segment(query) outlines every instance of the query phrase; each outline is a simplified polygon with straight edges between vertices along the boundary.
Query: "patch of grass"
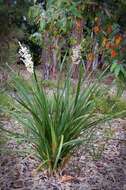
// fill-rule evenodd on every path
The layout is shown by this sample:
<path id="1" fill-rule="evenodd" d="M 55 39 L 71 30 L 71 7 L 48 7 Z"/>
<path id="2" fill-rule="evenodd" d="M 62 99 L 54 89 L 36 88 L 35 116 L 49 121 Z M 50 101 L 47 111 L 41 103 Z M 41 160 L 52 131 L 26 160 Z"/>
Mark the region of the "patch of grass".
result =
<path id="1" fill-rule="evenodd" d="M 119 112 L 123 110 L 126 110 L 126 101 L 122 98 L 115 95 L 111 96 L 107 94 L 106 95 L 102 97 L 103 98 L 99 100 L 99 98 L 98 100 L 96 96 L 95 98 L 95 102 L 97 106 L 97 111 L 99 111 L 99 112 L 104 114 L 109 113 L 114 113 Z"/>
<path id="2" fill-rule="evenodd" d="M 2 147 L 3 149 L 3 145 L 6 144 L 6 143 L 8 139 L 7 135 L 1 130 L 0 131 L 0 151 Z"/>
<path id="3" fill-rule="evenodd" d="M 13 107 L 14 100 L 8 95 L 7 94 L 5 91 L 1 91 L 0 94 L 0 116 L 3 117 L 8 117 L 9 116 L 8 111 L 9 110 L 13 110 L 14 106 Z"/>

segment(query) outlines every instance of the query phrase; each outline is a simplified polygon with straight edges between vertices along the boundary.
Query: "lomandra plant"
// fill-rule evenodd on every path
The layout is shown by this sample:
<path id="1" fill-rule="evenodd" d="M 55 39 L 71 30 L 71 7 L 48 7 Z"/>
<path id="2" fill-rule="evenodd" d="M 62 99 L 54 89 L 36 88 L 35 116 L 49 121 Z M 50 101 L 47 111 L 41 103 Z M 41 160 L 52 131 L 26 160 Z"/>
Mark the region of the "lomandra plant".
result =
<path id="1" fill-rule="evenodd" d="M 22 127 L 24 127 L 24 133 L 20 135 L 22 138 L 26 137 L 26 140 L 30 141 L 33 146 L 33 149 L 38 153 L 36 154 L 42 162 L 41 166 L 42 166 L 48 169 L 49 173 L 55 173 L 59 168 L 63 168 L 67 162 L 77 146 L 81 145 L 83 143 L 88 141 L 88 139 L 91 135 L 93 129 L 99 124 L 120 116 L 126 113 L 124 111 L 116 113 L 109 112 L 103 115 L 97 108 L 98 100 L 101 100 L 104 95 L 104 90 L 103 92 L 99 86 L 98 81 L 92 83 L 88 85 L 83 85 L 83 77 L 82 66 L 80 65 L 79 79 L 76 88 L 71 94 L 72 84 L 70 76 L 71 75 L 70 70 L 68 73 L 64 83 L 64 86 L 61 90 L 60 85 L 60 77 L 59 77 L 56 90 L 54 89 L 53 93 L 47 94 L 46 91 L 42 85 L 38 80 L 33 66 L 32 57 L 29 62 L 29 52 L 20 44 L 21 49 L 20 53 L 28 71 L 31 72 L 32 77 L 32 84 L 30 85 L 25 81 L 18 76 L 14 75 L 13 80 L 13 84 L 16 91 L 16 95 L 14 99 L 18 102 L 17 103 L 15 109 L 12 113 L 17 120 L 22 123 Z M 20 109 L 17 108 L 18 103 L 20 105 Z M 61 68 L 63 64 L 62 62 Z"/>
<path id="2" fill-rule="evenodd" d="M 20 123 L 26 128 L 27 132 L 26 138 L 33 144 L 33 147 L 37 153 L 37 156 L 41 159 L 43 167 L 47 168 L 50 173 L 52 173 L 63 167 L 70 157 L 77 146 L 87 141 L 89 139 L 84 139 L 85 134 L 94 129 L 98 124 L 103 123 L 115 117 L 119 117 L 120 115 L 125 114 L 125 112 L 115 113 L 110 112 L 103 115 L 97 111 L 97 105 L 95 102 L 95 97 L 102 99 L 103 95 L 104 95 L 99 86 L 98 82 L 91 83 L 90 85 L 86 85 L 82 87 L 82 78 L 81 65 L 80 68 L 80 75 L 77 86 L 75 92 L 71 95 L 71 80 L 69 76 L 65 79 L 64 88 L 61 90 L 58 84 L 56 89 L 54 89 L 53 95 L 48 95 L 42 85 L 38 81 L 34 71 L 33 78 L 33 82 L 30 88 L 20 77 L 14 77 L 14 86 L 17 92 L 16 101 L 24 108 L 24 112 L 20 111 L 13 114 Z"/>

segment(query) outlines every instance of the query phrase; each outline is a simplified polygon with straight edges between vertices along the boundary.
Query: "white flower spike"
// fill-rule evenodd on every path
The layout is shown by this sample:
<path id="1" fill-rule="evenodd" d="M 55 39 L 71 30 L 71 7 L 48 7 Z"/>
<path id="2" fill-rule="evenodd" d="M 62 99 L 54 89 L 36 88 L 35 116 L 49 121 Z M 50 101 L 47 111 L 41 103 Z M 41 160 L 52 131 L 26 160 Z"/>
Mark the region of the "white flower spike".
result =
<path id="1" fill-rule="evenodd" d="M 19 42 L 18 42 L 20 47 L 19 52 L 21 58 L 20 58 L 24 63 L 28 71 L 28 72 L 33 73 L 34 71 L 34 64 L 32 60 L 32 57 L 29 50 L 28 49 L 28 48 L 21 46 L 23 45 Z"/>

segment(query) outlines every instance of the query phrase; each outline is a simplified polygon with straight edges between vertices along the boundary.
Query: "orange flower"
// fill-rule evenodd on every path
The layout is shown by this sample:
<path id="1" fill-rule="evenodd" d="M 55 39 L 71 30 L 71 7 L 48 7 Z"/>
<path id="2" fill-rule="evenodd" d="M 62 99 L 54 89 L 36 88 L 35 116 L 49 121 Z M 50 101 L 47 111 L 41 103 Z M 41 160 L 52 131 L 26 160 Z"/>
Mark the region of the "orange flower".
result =
<path id="1" fill-rule="evenodd" d="M 111 53 L 111 57 L 114 58 L 117 56 L 117 52 L 114 50 L 112 50 Z"/>
<path id="2" fill-rule="evenodd" d="M 100 27 L 99 26 L 95 26 L 94 28 L 93 26 L 93 30 L 95 34 L 98 34 L 100 31 Z"/>
<path id="3" fill-rule="evenodd" d="M 87 59 L 90 63 L 91 62 L 94 60 L 94 54 L 92 53 L 88 53 L 87 55 Z"/>
<path id="4" fill-rule="evenodd" d="M 115 38 L 115 45 L 118 46 L 119 46 L 122 40 L 122 36 L 120 35 L 116 35 Z"/>
<path id="5" fill-rule="evenodd" d="M 112 31 L 112 26 L 110 26 L 112 25 L 108 26 L 107 31 L 107 33 L 111 33 Z"/>

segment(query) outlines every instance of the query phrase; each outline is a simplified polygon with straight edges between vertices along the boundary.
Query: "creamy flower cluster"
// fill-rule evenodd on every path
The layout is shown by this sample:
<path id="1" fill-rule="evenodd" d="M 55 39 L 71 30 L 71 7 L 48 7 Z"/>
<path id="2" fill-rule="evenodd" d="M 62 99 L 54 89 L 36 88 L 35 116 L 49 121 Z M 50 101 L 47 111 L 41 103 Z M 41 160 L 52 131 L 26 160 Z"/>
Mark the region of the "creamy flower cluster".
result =
<path id="1" fill-rule="evenodd" d="M 20 58 L 24 63 L 28 71 L 28 72 L 33 73 L 34 69 L 34 64 L 32 60 L 32 57 L 27 47 L 23 47 L 21 43 L 19 42 L 18 42 L 20 47 L 19 52 L 21 58 Z"/>
<path id="2" fill-rule="evenodd" d="M 80 45 L 76 45 L 76 46 L 72 48 L 72 63 L 75 64 L 79 64 L 81 59 L 81 46 Z"/>

